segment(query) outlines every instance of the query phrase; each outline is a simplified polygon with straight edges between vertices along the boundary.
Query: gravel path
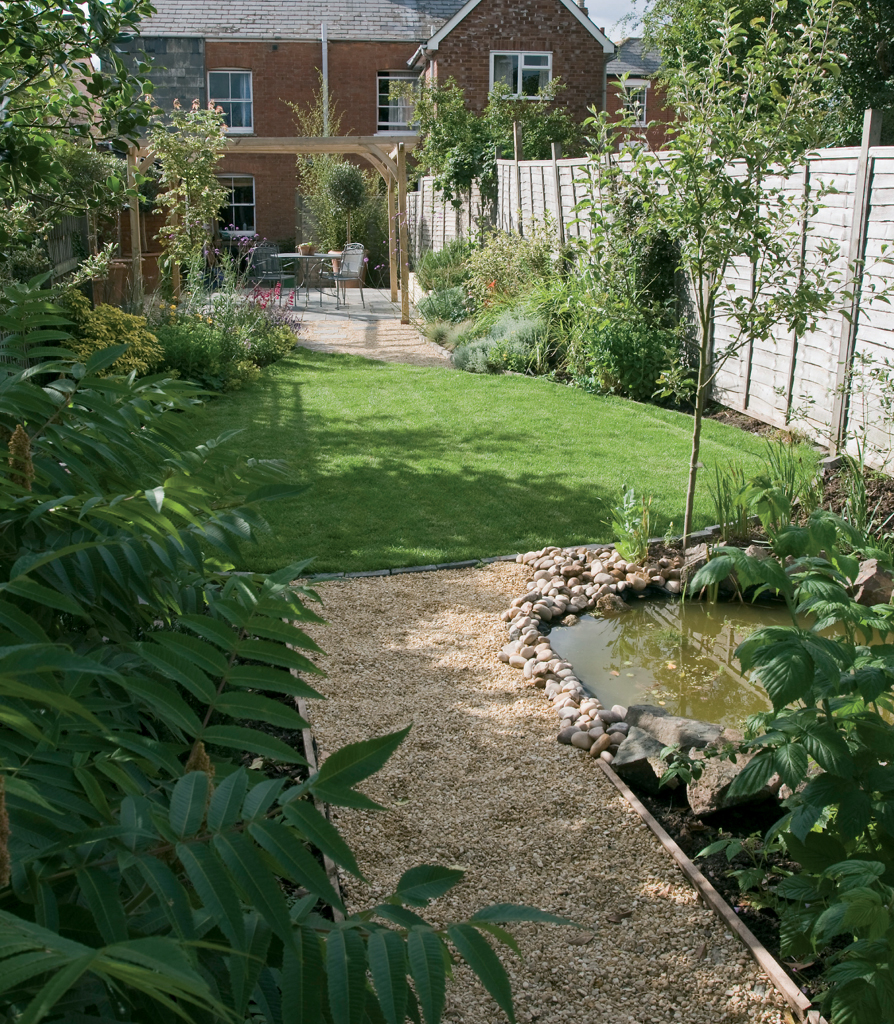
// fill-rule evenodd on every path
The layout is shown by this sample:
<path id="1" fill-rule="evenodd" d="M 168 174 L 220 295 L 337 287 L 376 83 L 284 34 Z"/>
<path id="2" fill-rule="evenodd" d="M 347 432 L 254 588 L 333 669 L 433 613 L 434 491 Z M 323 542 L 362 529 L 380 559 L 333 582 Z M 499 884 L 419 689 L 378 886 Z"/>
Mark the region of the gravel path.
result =
<path id="1" fill-rule="evenodd" d="M 404 325 L 394 318 L 364 319 L 358 317 L 354 319 L 316 321 L 304 318 L 298 345 L 316 351 L 346 353 L 384 361 L 408 363 L 424 366 L 436 366 L 452 368 L 448 353 L 443 349 L 430 343 L 411 325 Z"/>
<path id="2" fill-rule="evenodd" d="M 555 742 L 556 722 L 540 691 L 521 686 L 518 673 L 495 660 L 505 636 L 497 617 L 528 576 L 526 568 L 512 563 L 497 563 L 486 568 L 335 581 L 318 586 L 329 625 L 311 630 L 328 655 L 320 660 L 329 677 L 319 685 L 329 700 L 311 703 L 310 716 L 323 757 L 346 743 L 414 724 L 409 737 L 385 767 L 363 787 L 386 811 L 337 810 L 337 822 L 371 884 L 342 877 L 348 908 L 362 910 L 387 894 L 403 870 L 422 861 L 467 868 L 465 880 L 431 908 L 429 919 L 441 924 L 467 916 L 484 903 L 523 902 L 577 920 L 591 932 L 531 924 L 513 926 L 525 959 L 501 953 L 511 976 L 518 1021 L 610 1021 L 614 1024 L 717 1024 L 781 1024 L 781 1001 L 745 951 L 697 900 L 695 894 L 645 826 L 586 755 Z M 463 964 L 448 987 L 446 1020 L 455 1024 L 498 1024 L 503 1014 Z"/>

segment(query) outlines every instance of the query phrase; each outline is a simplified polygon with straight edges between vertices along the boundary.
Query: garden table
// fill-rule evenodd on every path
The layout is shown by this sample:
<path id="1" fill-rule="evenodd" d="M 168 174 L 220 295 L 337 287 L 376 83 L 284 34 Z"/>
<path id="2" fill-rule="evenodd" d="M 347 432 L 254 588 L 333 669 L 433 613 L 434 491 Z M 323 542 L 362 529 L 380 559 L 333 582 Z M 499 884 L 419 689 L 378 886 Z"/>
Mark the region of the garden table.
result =
<path id="1" fill-rule="evenodd" d="M 280 261 L 292 261 L 295 274 L 295 295 L 296 299 L 301 286 L 298 282 L 297 268 L 300 264 L 302 271 L 302 279 L 301 284 L 305 287 L 306 297 L 305 306 L 309 301 L 309 293 L 311 278 L 311 272 L 315 263 L 322 264 L 329 262 L 332 258 L 320 253 L 310 254 L 282 252 L 277 255 Z M 322 306 L 322 289 L 321 289 L 320 302 Z"/>

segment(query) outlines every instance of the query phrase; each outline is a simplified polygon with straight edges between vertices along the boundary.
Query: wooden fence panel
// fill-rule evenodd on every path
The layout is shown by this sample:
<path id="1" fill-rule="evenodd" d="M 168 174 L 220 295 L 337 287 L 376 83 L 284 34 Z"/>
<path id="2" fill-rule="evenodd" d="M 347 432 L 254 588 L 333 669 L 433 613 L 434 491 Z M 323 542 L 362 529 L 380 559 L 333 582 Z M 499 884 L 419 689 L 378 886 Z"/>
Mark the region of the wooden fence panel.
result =
<path id="1" fill-rule="evenodd" d="M 772 425 L 797 427 L 822 443 L 828 443 L 842 340 L 842 316 L 837 312 L 823 318 L 797 338 L 783 324 L 767 339 L 735 351 L 716 375 L 714 398 Z M 850 382 L 848 421 L 850 434 L 861 433 L 875 452 L 877 465 L 889 460 L 894 431 L 894 294 L 880 297 L 878 292 L 894 288 L 894 146 L 869 149 L 870 188 L 865 220 L 864 272 L 854 344 L 854 369 Z M 587 195 L 586 160 L 560 158 L 554 166 L 552 161 L 497 161 L 498 198 L 493 223 L 502 230 L 530 232 L 533 224 L 562 219 L 566 239 L 588 237 L 586 218 L 579 219 L 574 207 Z M 771 178 L 769 184 L 782 187 L 791 196 L 808 183 L 813 195 L 821 195 L 819 208 L 802 227 L 803 240 L 795 240 L 808 267 L 821 257 L 824 245 L 835 244 L 841 253 L 829 272 L 829 281 L 844 280 L 855 212 L 855 194 L 860 148 L 818 150 L 790 179 Z M 437 248 L 456 233 L 456 226 L 433 199 L 433 191 L 423 178 L 414 209 L 417 227 L 414 254 L 429 246 Z M 746 294 L 751 286 L 751 269 L 747 259 L 737 259 L 724 280 L 739 294 Z M 717 320 L 714 351 L 721 351 L 735 340 L 733 325 Z"/>

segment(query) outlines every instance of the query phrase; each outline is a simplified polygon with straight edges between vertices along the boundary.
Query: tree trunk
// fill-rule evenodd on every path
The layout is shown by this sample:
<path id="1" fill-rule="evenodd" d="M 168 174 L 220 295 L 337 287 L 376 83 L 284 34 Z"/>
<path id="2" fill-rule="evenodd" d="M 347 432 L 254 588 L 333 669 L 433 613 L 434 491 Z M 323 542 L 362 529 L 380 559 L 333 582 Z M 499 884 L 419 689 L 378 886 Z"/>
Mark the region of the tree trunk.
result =
<path id="1" fill-rule="evenodd" d="M 691 449 L 682 541 L 684 550 L 688 544 L 691 531 L 697 475 L 699 466 L 700 438 L 704 411 L 707 395 L 707 382 L 710 376 L 713 359 L 713 313 L 703 311 L 700 316 L 700 329 L 699 362 Z"/>

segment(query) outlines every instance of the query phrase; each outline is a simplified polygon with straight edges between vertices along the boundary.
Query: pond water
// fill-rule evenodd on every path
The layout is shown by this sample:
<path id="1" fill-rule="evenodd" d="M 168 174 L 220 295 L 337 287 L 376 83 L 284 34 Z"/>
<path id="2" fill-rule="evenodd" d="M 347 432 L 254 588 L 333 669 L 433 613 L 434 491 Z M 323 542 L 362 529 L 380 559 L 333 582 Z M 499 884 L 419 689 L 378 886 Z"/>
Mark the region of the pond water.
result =
<path id="1" fill-rule="evenodd" d="M 626 614 L 608 618 L 583 617 L 574 626 L 553 628 L 549 639 L 554 651 L 572 664 L 579 679 L 604 705 L 644 703 L 661 705 L 671 713 L 740 728 L 747 715 L 771 707 L 763 690 L 740 675 L 734 653 L 737 645 L 759 626 L 792 624 L 784 605 L 712 604 L 696 601 L 648 599 L 637 602 Z"/>

